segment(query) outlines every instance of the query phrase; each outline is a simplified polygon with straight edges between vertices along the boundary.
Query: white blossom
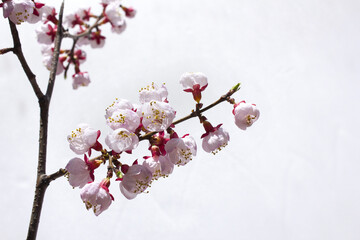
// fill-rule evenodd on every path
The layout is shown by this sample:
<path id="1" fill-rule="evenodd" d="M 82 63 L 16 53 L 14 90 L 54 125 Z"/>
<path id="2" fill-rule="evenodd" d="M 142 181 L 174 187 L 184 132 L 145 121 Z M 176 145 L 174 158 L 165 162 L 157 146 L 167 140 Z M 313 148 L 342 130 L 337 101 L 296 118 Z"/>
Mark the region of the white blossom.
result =
<path id="1" fill-rule="evenodd" d="M 72 76 L 73 78 L 73 85 L 72 83 L 73 89 L 77 89 L 80 86 L 88 86 L 91 81 L 90 82 L 90 78 L 88 72 L 81 72 L 77 73 Z"/>
<path id="2" fill-rule="evenodd" d="M 235 123 L 240 129 L 245 130 L 246 130 L 246 128 L 251 126 L 259 117 L 260 113 L 256 105 L 247 103 L 244 101 L 234 105 L 233 113 L 235 118 Z"/>
<path id="3" fill-rule="evenodd" d="M 229 134 L 226 130 L 221 127 L 217 128 L 215 128 L 215 131 L 211 132 L 210 132 L 203 138 L 202 145 L 203 149 L 207 152 L 211 152 L 214 154 L 216 153 L 225 147 L 228 143 L 229 139 L 230 139 Z"/>
<path id="4" fill-rule="evenodd" d="M 92 208 L 94 212 L 95 215 L 97 216 L 107 209 L 111 204 L 113 199 L 104 181 L 100 182 L 92 182 L 88 184 L 87 184 L 81 189 L 81 193 L 80 194 L 81 198 L 85 204 L 86 208 L 88 209 Z"/>
<path id="5" fill-rule="evenodd" d="M 165 146 L 165 149 L 168 155 L 170 160 L 173 164 L 180 165 L 184 165 L 188 163 L 188 162 L 192 160 L 193 156 L 196 156 L 197 150 L 197 146 L 195 141 L 193 137 L 187 135 L 182 138 L 173 138 L 168 141 Z"/>
<path id="6" fill-rule="evenodd" d="M 197 85 L 199 89 L 204 90 L 208 84 L 207 79 L 207 78 L 203 73 L 199 72 L 187 72 L 182 75 L 180 79 L 180 82 L 185 90 L 194 90 Z"/>
<path id="7" fill-rule="evenodd" d="M 86 124 L 80 124 L 76 130 L 72 131 L 72 132 L 67 138 L 69 143 L 70 149 L 76 153 L 77 154 L 82 154 L 86 153 L 97 141 L 98 136 L 99 138 L 100 132 L 90 127 Z"/>
<path id="8" fill-rule="evenodd" d="M 153 82 L 152 84 L 140 89 L 139 92 L 139 100 L 141 104 L 146 103 L 152 101 L 160 101 L 158 102 L 164 101 L 167 99 L 168 93 L 167 89 L 163 83 L 160 87 Z"/>
<path id="9" fill-rule="evenodd" d="M 105 117 L 106 119 L 112 116 L 114 112 L 118 110 L 122 110 L 127 109 L 132 110 L 136 109 L 132 103 L 126 99 L 120 99 L 116 98 L 116 100 L 108 107 L 107 107 L 105 111 L 106 111 Z"/>
<path id="10" fill-rule="evenodd" d="M 130 151 L 138 146 L 139 140 L 137 135 L 124 128 L 119 128 L 108 134 L 105 140 L 105 143 L 113 150 L 118 153 L 125 151 Z"/>
<path id="11" fill-rule="evenodd" d="M 106 123 L 114 130 L 120 128 L 124 128 L 130 131 L 130 132 L 134 132 L 138 127 L 140 123 L 140 118 L 137 113 L 132 110 L 128 109 L 120 109 L 112 113 L 111 117 L 110 117 L 106 119 Z"/>
<path id="12" fill-rule="evenodd" d="M 20 24 L 27 21 L 33 13 L 35 6 L 34 2 L 30 0 L 13 0 L 13 9 L 10 14 L 9 17 L 9 18 L 12 22 L 16 24 Z"/>
<path id="13" fill-rule="evenodd" d="M 82 188 L 83 186 L 89 182 L 93 181 L 93 180 L 90 176 L 90 171 L 85 161 L 81 159 L 76 157 L 76 158 L 71 159 L 65 167 L 69 174 L 69 182 L 72 187 L 78 187 Z"/>
<path id="14" fill-rule="evenodd" d="M 142 113 L 143 119 L 142 121 L 144 128 L 150 131 L 161 131 L 165 130 L 171 125 L 174 118 L 175 118 L 176 112 L 168 103 L 159 101 L 153 101 L 145 103 L 142 106 Z"/>
<path id="15" fill-rule="evenodd" d="M 143 192 L 150 186 L 152 179 L 152 174 L 150 170 L 146 167 L 142 165 L 135 164 L 135 165 L 130 166 L 128 170 L 124 175 L 123 179 L 119 185 L 121 193 L 128 199 L 132 199 L 134 198 L 139 194 Z"/>

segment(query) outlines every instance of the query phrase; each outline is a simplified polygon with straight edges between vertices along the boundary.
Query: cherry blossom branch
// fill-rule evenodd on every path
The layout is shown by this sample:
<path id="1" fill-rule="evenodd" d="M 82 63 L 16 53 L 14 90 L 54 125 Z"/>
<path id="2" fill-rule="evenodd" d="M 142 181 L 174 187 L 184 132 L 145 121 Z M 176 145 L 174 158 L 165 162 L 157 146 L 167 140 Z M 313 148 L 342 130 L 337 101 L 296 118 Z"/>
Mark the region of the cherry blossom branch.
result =
<path id="1" fill-rule="evenodd" d="M 240 83 L 239 83 L 236 85 L 231 89 L 224 95 L 219 98 L 218 100 L 204 108 L 195 110 L 192 110 L 192 113 L 187 116 L 184 117 L 173 122 L 173 123 L 171 124 L 176 125 L 187 120 L 191 118 L 200 116 L 200 114 L 212 108 L 220 103 L 224 101 L 231 101 L 230 96 L 240 89 Z M 150 132 L 140 137 L 139 136 L 139 141 L 140 141 L 147 139 L 151 139 L 149 138 L 158 132 Z M 169 130 L 170 130 L 170 128 L 166 129 Z"/>
<path id="2" fill-rule="evenodd" d="M 31 216 L 28 231 L 27 239 L 32 240 L 36 239 L 37 232 L 39 224 L 42 207 L 43 202 L 46 190 L 50 183 L 52 181 L 65 174 L 67 172 L 61 169 L 56 173 L 50 175 L 46 175 L 46 154 L 47 146 L 48 124 L 48 119 L 49 107 L 55 81 L 59 54 L 62 38 L 62 20 L 64 5 L 64 1 L 61 6 L 58 25 L 55 42 L 55 47 L 53 55 L 52 64 L 47 88 L 46 95 L 41 94 L 39 98 L 40 114 L 39 146 L 38 164 L 37 175 L 37 180 Z"/>
<path id="3" fill-rule="evenodd" d="M 36 79 L 36 77 L 31 70 L 23 54 L 20 40 L 18 32 L 15 24 L 9 19 L 9 23 L 13 40 L 14 47 L 13 48 L 9 48 L 6 50 L 7 52 L 12 51 L 18 58 L 27 77 L 38 99 L 40 100 L 44 95 L 38 85 Z"/>
<path id="4" fill-rule="evenodd" d="M 14 48 L 3 48 L 5 49 L 0 49 L 0 55 L 5 54 L 9 52 L 13 52 L 14 50 Z"/>
<path id="5" fill-rule="evenodd" d="M 217 100 L 204 108 L 200 109 L 192 110 L 192 113 L 188 115 L 173 122 L 172 125 L 176 125 L 195 117 L 200 117 L 202 113 L 214 107 L 222 102 L 227 101 L 231 103 L 233 103 L 234 100 L 230 98 L 232 95 L 240 89 L 240 83 L 238 83 L 232 88 L 224 95 L 223 95 Z M 142 136 L 139 136 L 139 141 L 145 140 L 149 140 L 154 134 L 159 133 L 155 131 L 153 132 L 149 132 Z M 89 160 L 90 161 L 99 160 L 104 158 L 104 154 L 112 156 L 112 151 L 106 151 L 101 155 L 97 156 Z M 170 126 L 167 130 L 169 131 L 171 128 Z"/>
<path id="6" fill-rule="evenodd" d="M 104 16 L 103 13 L 99 15 L 96 20 L 94 24 L 87 29 L 87 30 L 82 33 L 75 35 L 70 34 L 69 32 L 65 32 L 64 34 L 64 38 L 72 38 L 75 42 L 80 38 L 86 36 L 90 34 L 92 30 L 93 29 L 99 26 L 99 22 L 102 18 Z"/>
<path id="7" fill-rule="evenodd" d="M 52 174 L 48 175 L 47 176 L 49 182 L 53 181 L 60 177 L 64 176 L 67 172 L 66 169 L 62 169 L 62 168 L 60 169 L 56 172 Z"/>
<path id="8" fill-rule="evenodd" d="M 58 25 L 55 41 L 55 45 L 54 50 L 52 63 L 48 85 L 46 93 L 46 95 L 49 99 L 50 102 L 54 86 L 56 75 L 57 67 L 59 59 L 60 50 L 61 44 L 63 37 L 62 21 L 63 15 L 64 2 L 63 2 L 60 9 Z"/>

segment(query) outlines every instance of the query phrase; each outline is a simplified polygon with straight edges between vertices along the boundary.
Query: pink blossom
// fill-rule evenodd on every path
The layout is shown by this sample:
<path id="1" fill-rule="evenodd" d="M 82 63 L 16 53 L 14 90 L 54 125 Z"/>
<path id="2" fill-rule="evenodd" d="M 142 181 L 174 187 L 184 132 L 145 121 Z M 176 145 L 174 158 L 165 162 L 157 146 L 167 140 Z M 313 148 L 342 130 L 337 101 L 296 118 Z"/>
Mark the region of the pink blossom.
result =
<path id="1" fill-rule="evenodd" d="M 42 45 L 42 50 L 41 50 L 43 57 L 43 63 L 45 66 L 49 71 L 51 70 L 53 53 L 53 47 L 50 45 Z M 58 60 L 56 75 L 57 75 L 61 74 L 64 70 L 63 61 L 62 57 L 59 57 L 59 62 Z"/>
<path id="2" fill-rule="evenodd" d="M 242 101 L 239 103 L 234 105 L 233 113 L 235 118 L 235 123 L 240 129 L 245 130 L 246 130 L 246 128 L 251 126 L 259 117 L 260 113 L 258 109 L 255 104 L 251 104 L 244 102 L 246 101 Z"/>
<path id="3" fill-rule="evenodd" d="M 96 140 L 98 139 L 100 135 L 100 131 L 98 129 L 98 131 L 90 127 L 86 124 L 80 124 L 76 130 L 72 131 L 72 133 L 67 137 L 71 150 L 75 152 L 77 154 L 83 154 L 87 152 L 92 148 L 93 148 L 99 151 L 102 148 L 100 143 Z"/>
<path id="4" fill-rule="evenodd" d="M 124 31 L 126 27 L 126 23 L 124 19 L 121 14 L 119 3 L 115 2 L 113 2 L 108 5 L 105 10 L 105 21 L 109 21 L 110 22 L 112 31 L 119 34 Z"/>
<path id="5" fill-rule="evenodd" d="M 87 18 L 86 17 L 87 10 L 83 8 L 81 8 L 76 11 L 76 12 L 66 15 L 65 20 L 64 18 L 64 23 L 67 27 L 72 28 L 73 28 L 77 25 L 81 25 L 80 26 L 84 24 L 83 18 Z"/>
<path id="6" fill-rule="evenodd" d="M 9 16 L 8 16 L 11 21 L 16 24 L 20 24 L 28 20 L 33 12 L 35 5 L 33 1 L 29 0 L 14 0 L 13 3 L 13 8 Z"/>
<path id="7" fill-rule="evenodd" d="M 167 129 L 172 123 L 173 119 L 175 118 L 176 112 L 168 103 L 164 102 L 154 101 L 150 101 L 152 102 L 144 103 L 142 106 L 142 114 L 143 118 L 142 123 L 145 129 L 149 130 L 150 131 L 163 131 Z"/>
<path id="8" fill-rule="evenodd" d="M 78 187 L 82 188 L 83 186 L 89 182 L 95 180 L 91 178 L 90 174 L 90 170 L 87 165 L 85 161 L 79 158 L 72 158 L 65 167 L 69 174 L 69 182 L 72 187 Z"/>
<path id="9" fill-rule="evenodd" d="M 156 180 L 161 177 L 166 177 L 172 173 L 174 166 L 174 165 L 170 160 L 167 154 L 164 156 L 158 156 L 157 158 L 151 157 L 145 157 L 145 159 L 143 163 L 143 167 L 144 166 L 151 171 L 154 180 Z"/>
<path id="10" fill-rule="evenodd" d="M 14 8 L 14 4 L 12 0 L 5 0 L 4 2 L 0 3 L 0 7 L 4 8 L 3 9 L 3 17 L 5 18 L 9 17 L 9 16 L 13 10 Z"/>
<path id="11" fill-rule="evenodd" d="M 107 125 L 111 127 L 114 130 L 120 128 L 124 128 L 130 131 L 130 132 L 134 132 L 139 126 L 140 122 L 140 118 L 137 113 L 132 110 L 128 109 L 121 109 L 117 110 L 108 118 L 106 120 Z"/>
<path id="12" fill-rule="evenodd" d="M 73 78 L 73 85 L 72 83 L 73 89 L 77 89 L 80 86 L 88 86 L 91 81 L 90 82 L 90 78 L 88 72 L 78 72 L 72 76 Z"/>
<path id="13" fill-rule="evenodd" d="M 42 24 L 39 28 L 35 30 L 37 35 L 37 40 L 39 43 L 46 44 L 50 44 L 54 42 L 56 36 L 57 26 L 52 26 L 52 24 Z"/>
<path id="14" fill-rule="evenodd" d="M 105 179 L 101 182 L 92 182 L 88 184 L 85 185 L 81 190 L 80 196 L 84 203 L 88 211 L 91 207 L 93 210 L 95 215 L 97 216 L 107 209 L 111 205 L 113 198 L 109 191 L 108 187 L 110 183 L 109 179 Z"/>
<path id="15" fill-rule="evenodd" d="M 27 20 L 28 23 L 32 23 L 32 24 L 36 23 L 45 18 L 46 18 L 47 15 L 51 13 L 52 9 L 53 8 L 45 5 L 45 4 L 37 2 L 34 1 L 34 6 L 32 14 L 31 13 L 29 17 Z"/>
<path id="16" fill-rule="evenodd" d="M 222 149 L 228 144 L 229 138 L 230 140 L 229 134 L 226 130 L 221 127 L 221 124 L 216 127 L 212 127 L 210 123 L 206 121 L 204 124 L 204 126 L 207 131 L 206 133 L 202 135 L 203 140 L 202 142 L 202 146 L 205 152 L 211 152 L 215 154 Z"/>
<path id="17" fill-rule="evenodd" d="M 99 31 L 91 32 L 91 34 L 89 38 L 90 42 L 90 46 L 93 48 L 102 48 L 104 46 L 105 42 L 105 36 L 101 35 L 101 30 L 97 30 Z"/>
<path id="18" fill-rule="evenodd" d="M 124 128 L 119 128 L 108 134 L 105 140 L 106 144 L 114 151 L 118 153 L 120 153 L 124 151 L 130 151 L 134 149 L 138 146 L 139 140 L 137 135 L 131 132 Z"/>
<path id="19" fill-rule="evenodd" d="M 110 106 L 106 108 L 106 112 L 105 117 L 106 119 L 112 116 L 115 111 L 120 110 L 128 109 L 131 110 L 135 109 L 132 103 L 129 101 L 125 99 L 120 99 L 116 98 L 116 99 Z"/>
<path id="20" fill-rule="evenodd" d="M 140 89 L 139 92 L 139 99 L 141 104 L 146 103 L 152 101 L 160 101 L 158 102 L 165 101 L 166 103 L 167 99 L 168 93 L 167 89 L 163 83 L 160 87 L 153 82 L 152 84 Z"/>
<path id="21" fill-rule="evenodd" d="M 131 7 L 127 7 L 121 6 L 121 7 L 125 13 L 126 15 L 126 17 L 131 18 L 135 17 L 136 13 L 136 10 L 135 9 Z"/>
<path id="22" fill-rule="evenodd" d="M 208 84 L 207 79 L 207 78 L 203 73 L 199 72 L 189 72 L 183 74 L 180 79 L 180 83 L 181 83 L 183 87 L 185 92 L 191 92 L 193 95 L 194 100 L 199 103 L 201 99 L 201 92 L 204 91 Z"/>
<path id="23" fill-rule="evenodd" d="M 178 138 L 178 137 L 170 139 L 165 145 L 165 149 L 168 155 L 170 160 L 173 164 L 180 165 L 184 165 L 188 163 L 188 162 L 192 160 L 193 156 L 196 156 L 197 148 L 196 142 L 195 142 L 194 138 L 188 135 L 186 135 L 182 138 Z"/>
<path id="24" fill-rule="evenodd" d="M 135 164 L 135 165 L 130 166 L 128 170 L 124 175 L 123 179 L 119 185 L 121 193 L 128 199 L 132 199 L 134 198 L 139 194 L 143 192 L 150 186 L 152 179 L 152 174 L 150 170 L 146 167 L 142 165 Z"/>

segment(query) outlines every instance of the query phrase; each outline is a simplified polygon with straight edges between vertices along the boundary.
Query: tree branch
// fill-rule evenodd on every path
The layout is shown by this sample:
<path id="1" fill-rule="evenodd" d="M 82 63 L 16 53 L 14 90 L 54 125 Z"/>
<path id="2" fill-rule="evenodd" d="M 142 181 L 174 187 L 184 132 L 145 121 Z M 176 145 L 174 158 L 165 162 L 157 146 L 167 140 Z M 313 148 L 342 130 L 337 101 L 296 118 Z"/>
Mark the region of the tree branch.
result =
<path id="1" fill-rule="evenodd" d="M 46 175 L 46 155 L 47 147 L 48 125 L 49 106 L 54 86 L 59 55 L 60 48 L 62 39 L 62 20 L 64 5 L 63 1 L 60 11 L 57 31 L 55 41 L 55 47 L 53 55 L 52 63 L 52 67 L 50 73 L 46 94 L 39 97 L 40 117 L 39 144 L 38 166 L 37 173 L 37 180 L 33 204 L 32 212 L 29 225 L 27 239 L 30 240 L 35 240 L 39 224 L 42 207 L 43 202 L 46 190 L 51 181 L 65 174 L 67 172 L 61 169 L 56 173 L 50 175 Z"/>
<path id="2" fill-rule="evenodd" d="M 44 95 L 38 85 L 36 79 L 36 77 L 32 72 L 24 56 L 22 51 L 21 44 L 18 32 L 15 24 L 9 20 L 9 23 L 13 40 L 13 42 L 14 46 L 12 50 L 13 52 L 18 58 L 27 77 L 38 99 L 40 100 Z"/>
<path id="3" fill-rule="evenodd" d="M 63 37 L 62 21 L 63 15 L 64 2 L 63 2 L 60 9 L 59 18 L 56 36 L 55 41 L 54 53 L 53 54 L 52 63 L 48 85 L 46 93 L 46 95 L 50 102 L 55 82 L 56 75 L 59 58 L 61 44 Z"/>

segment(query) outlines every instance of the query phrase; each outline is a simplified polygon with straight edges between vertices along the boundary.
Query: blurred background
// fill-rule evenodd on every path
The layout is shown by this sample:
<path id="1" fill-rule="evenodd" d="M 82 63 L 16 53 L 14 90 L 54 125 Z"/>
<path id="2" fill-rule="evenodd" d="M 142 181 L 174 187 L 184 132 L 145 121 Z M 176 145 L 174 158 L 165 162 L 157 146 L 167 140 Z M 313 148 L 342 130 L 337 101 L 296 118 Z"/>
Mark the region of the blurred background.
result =
<path id="1" fill-rule="evenodd" d="M 109 208 L 98 217 L 86 209 L 79 196 L 79 189 L 72 189 L 65 177 L 52 182 L 46 193 L 38 234 L 38 239 L 207 239 L 271 239 L 282 240 L 343 239 L 360 239 L 360 195 L 359 191 L 360 153 L 358 142 L 360 115 L 355 104 L 359 101 L 360 53 L 360 2 L 353 0 L 306 0 L 300 1 L 230 0 L 223 3 L 215 0 L 177 1 L 143 0 L 123 1 L 125 6 L 132 6 L 138 11 L 136 17 L 127 21 L 127 30 L 121 35 L 111 34 L 106 26 L 106 43 L 103 49 L 84 48 L 88 58 L 81 70 L 88 71 L 92 82 L 88 87 L 73 90 L 71 77 L 65 80 L 62 75 L 57 78 L 50 108 L 47 172 L 52 173 L 63 167 L 75 156 L 69 148 L 66 137 L 80 123 L 84 122 L 102 131 L 101 142 L 109 131 L 104 118 L 105 109 L 117 96 L 138 103 L 138 90 L 152 82 L 159 84 L 166 83 L 169 93 L 168 99 L 180 117 L 189 114 L 194 105 L 191 95 L 182 91 L 179 79 L 183 72 L 199 70 L 208 76 L 209 86 L 203 94 L 203 103 L 207 105 L 225 93 L 237 82 L 241 82 L 241 90 L 234 95 L 235 100 L 256 103 L 261 112 L 259 120 L 246 131 L 239 130 L 234 123 L 231 104 L 224 103 L 204 114 L 214 125 L 221 123 L 230 133 L 230 144 L 216 155 L 208 154 L 201 149 L 202 126 L 194 119 L 177 126 L 176 130 L 181 134 L 191 133 L 198 141 L 198 156 L 185 167 L 176 167 L 172 175 L 154 182 L 148 194 L 142 194 L 130 201 L 121 195 L 117 181 L 111 184 L 110 191 L 116 199 Z M 26 237 L 33 199 L 38 146 L 39 112 L 36 97 L 15 55 L 9 53 L 0 57 L 0 130 L 1 167 L 0 172 L 0 187 L 3 191 L 0 200 L 0 230 L 2 239 L 22 239 Z M 24 24 L 18 27 L 25 55 L 42 89 L 46 86 L 49 73 L 44 66 L 34 30 L 38 25 Z M 0 20 L 1 35 L 0 48 L 13 47 L 7 19 Z M 98 8 L 98 1 L 65 1 L 65 13 L 72 13 L 78 6 Z M 133 155 L 127 155 L 124 161 L 130 162 L 147 154 L 147 143 L 142 142 Z M 97 172 L 98 179 L 105 177 L 105 167 Z M 60 1 L 50 1 L 59 9 Z"/>

